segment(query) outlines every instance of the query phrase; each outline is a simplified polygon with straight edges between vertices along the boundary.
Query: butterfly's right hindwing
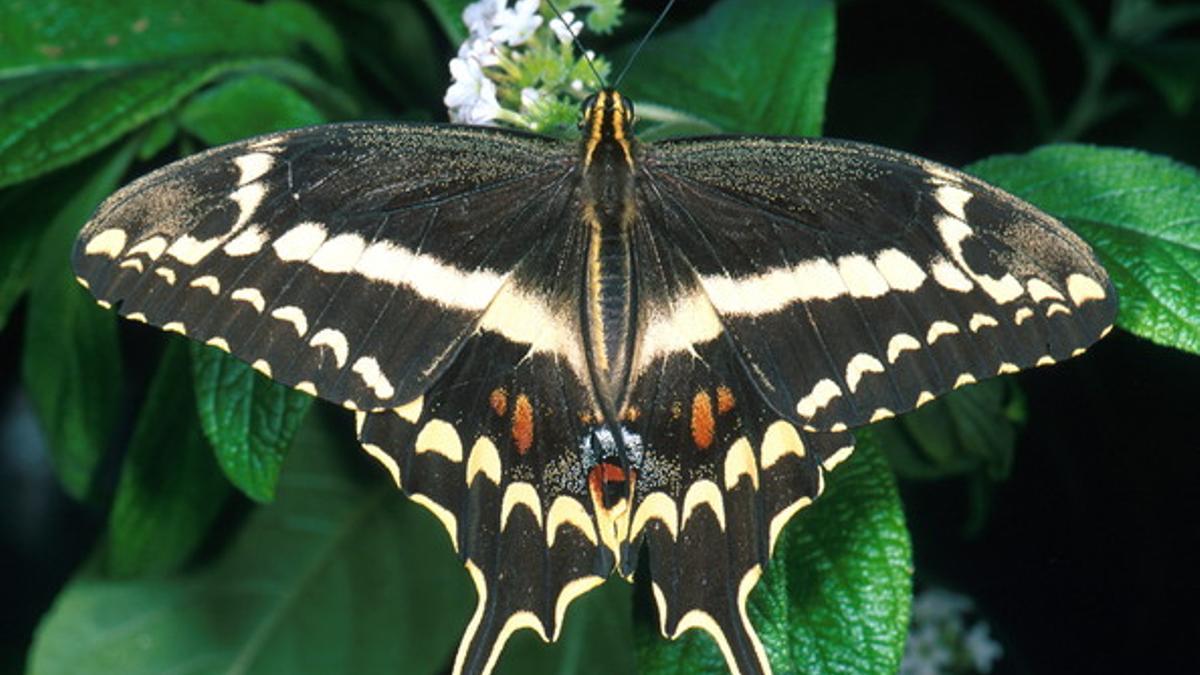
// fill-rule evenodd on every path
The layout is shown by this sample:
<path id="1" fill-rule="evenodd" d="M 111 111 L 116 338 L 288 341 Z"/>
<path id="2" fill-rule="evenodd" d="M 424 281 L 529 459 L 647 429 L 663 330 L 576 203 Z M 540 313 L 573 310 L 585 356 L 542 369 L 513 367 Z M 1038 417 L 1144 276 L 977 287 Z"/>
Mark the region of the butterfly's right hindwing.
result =
<path id="1" fill-rule="evenodd" d="M 570 146 L 542 138 L 495 130 L 427 125 L 343 124 L 284 132 L 210 150 L 147 175 L 110 197 L 81 232 L 74 253 L 75 274 L 103 305 L 118 306 L 121 315 L 184 334 L 227 351 L 279 381 L 349 407 L 368 410 L 395 407 L 419 395 L 445 369 L 532 242 L 560 223 L 556 219 L 569 201 Z"/>

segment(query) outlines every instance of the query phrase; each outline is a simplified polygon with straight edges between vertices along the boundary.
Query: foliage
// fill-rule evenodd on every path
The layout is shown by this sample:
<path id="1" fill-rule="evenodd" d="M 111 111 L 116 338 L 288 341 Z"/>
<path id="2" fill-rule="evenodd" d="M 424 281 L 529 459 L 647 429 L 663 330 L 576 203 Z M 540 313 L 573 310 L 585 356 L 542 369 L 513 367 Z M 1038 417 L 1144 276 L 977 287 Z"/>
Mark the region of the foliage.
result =
<path id="1" fill-rule="evenodd" d="M 443 669 L 469 613 L 469 587 L 434 519 L 399 497 L 382 476 L 360 471 L 346 421 L 309 411 L 309 398 L 273 384 L 222 353 L 170 339 L 148 386 L 123 375 L 121 343 L 167 340 L 117 323 L 75 284 L 66 262 L 72 239 L 95 205 L 121 182 L 194 150 L 262 132 L 361 116 L 439 119 L 449 45 L 463 40 L 462 0 L 332 3 L 122 0 L 99 11 L 88 2 L 19 0 L 0 7 L 0 203 L 8 217 L 0 229 L 0 331 L 23 330 L 20 377 L 44 430 L 57 479 L 69 495 L 108 515 L 105 534 L 90 560 L 68 583 L 41 624 L 27 664 L 31 673 L 205 671 L 280 672 L 429 672 Z M 975 387 L 863 434 L 855 457 L 831 476 L 830 494 L 791 524 L 749 608 L 778 672 L 883 672 L 897 667 L 906 634 L 913 557 L 896 487 L 885 456 L 902 477 L 930 480 L 965 475 L 983 490 L 1006 477 L 1025 412 L 1019 385 L 1012 378 Z M 1200 174 L 1186 164 L 1142 151 L 1062 143 L 979 161 L 968 169 L 1059 216 L 1095 247 L 1122 295 L 1118 328 L 1164 346 L 1200 354 Z M 835 54 L 836 16 L 833 0 L 719 0 L 697 15 L 672 20 L 647 46 L 622 86 L 651 124 L 643 137 L 724 131 L 808 135 L 821 133 Z M 1075 141 L 1138 106 L 1162 105 L 1169 115 L 1194 115 L 1200 78 L 1200 41 L 1175 36 L 1200 18 L 1196 8 L 1117 0 L 1103 29 L 1073 0 L 1053 0 L 1052 10 L 1076 41 L 1084 68 L 1074 100 L 1057 107 L 1037 48 L 1026 32 L 990 5 L 972 0 L 930 0 L 930 4 L 983 39 L 1024 96 L 1035 142 Z M 720 667 L 719 653 L 698 633 L 665 643 L 628 586 L 615 581 L 573 605 L 560 643 L 551 647 L 518 635 L 500 663 L 503 672 L 696 672 Z M 612 63 L 623 64 L 633 42 L 651 15 L 599 1 L 572 3 L 576 11 L 603 10 L 588 23 Z M 1112 82 L 1132 74 L 1158 102 L 1131 97 Z M 978 502 L 970 526 L 981 528 L 987 513 Z M 141 408 L 124 410 L 127 385 Z M 231 498 L 230 484 L 260 506 Z"/>

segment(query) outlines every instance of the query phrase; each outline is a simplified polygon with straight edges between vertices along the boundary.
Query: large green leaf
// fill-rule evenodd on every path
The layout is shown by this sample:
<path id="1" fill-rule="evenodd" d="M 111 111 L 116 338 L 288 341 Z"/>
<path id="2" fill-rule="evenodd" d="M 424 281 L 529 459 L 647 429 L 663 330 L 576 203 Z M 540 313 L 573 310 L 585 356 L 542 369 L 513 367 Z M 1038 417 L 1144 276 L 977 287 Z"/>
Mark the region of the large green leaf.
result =
<path id="1" fill-rule="evenodd" d="M 326 11 L 334 15 L 343 33 L 355 36 L 345 46 L 358 67 L 371 79 L 370 93 L 375 100 L 365 102 L 371 118 L 384 118 L 392 116 L 395 110 L 404 110 L 406 117 L 415 114 L 425 118 L 429 110 L 440 111 L 432 117 L 440 121 L 445 119 L 445 110 L 441 102 L 445 89 L 448 72 L 445 54 L 440 42 L 445 32 L 428 17 L 431 12 L 440 19 L 442 9 L 435 2 L 423 3 L 418 0 L 399 2 L 387 0 L 350 0 Z M 455 47 L 461 40 L 464 27 L 460 17 L 463 3 L 457 1 L 446 15 L 457 33 L 449 38 Z M 421 4 L 429 5 L 428 12 Z"/>
<path id="2" fill-rule="evenodd" d="M 532 631 L 522 631 L 514 635 L 501 656 L 497 669 L 497 675 L 574 675 L 578 673 L 593 673 L 609 675 L 623 675 L 637 672 L 632 623 L 632 589 L 626 582 L 613 578 L 599 588 L 581 597 L 569 607 L 558 643 L 546 645 Z"/>
<path id="3" fill-rule="evenodd" d="M 117 178 L 103 168 L 105 162 L 111 159 L 106 157 L 58 172 L 28 183 L 0 190 L 0 213 L 6 214 L 0 229 L 0 331 L 5 325 L 10 312 L 29 287 L 37 258 L 38 247 L 47 232 L 56 230 L 55 223 L 65 223 L 63 232 L 73 227 L 77 229 L 88 218 L 98 202 L 115 186 Z"/>
<path id="4" fill-rule="evenodd" d="M 1019 431 L 1026 418 L 1024 398 L 1014 378 L 996 378 L 949 393 L 911 413 L 875 424 L 876 435 L 895 469 L 905 478 L 932 479 L 977 472 L 993 480 L 1005 478 L 1009 473 Z"/>
<path id="5" fill-rule="evenodd" d="M 332 59 L 337 39 L 310 7 L 287 1 L 255 5 L 227 0 L 188 0 L 170 3 L 136 0 L 97 4 L 53 0 L 47 1 L 17 0 L 0 6 L 0 106 L 7 111 L 0 118 L 0 186 L 18 182 L 65 165 L 93 153 L 125 133 L 173 107 L 189 93 L 227 72 L 300 55 L 305 45 Z"/>
<path id="6" fill-rule="evenodd" d="M 912 564 L 910 543 L 893 479 L 871 431 L 862 429 L 858 433 L 858 446 L 850 461 L 831 474 L 828 493 L 794 519 L 779 541 L 768 571 L 750 597 L 748 615 L 759 632 L 775 673 L 889 673 L 897 670 L 906 636 L 911 595 Z M 642 672 L 660 675 L 724 671 L 724 660 L 711 640 L 694 630 L 673 642 L 665 642 L 647 625 L 639 634 L 639 665 Z"/>
<path id="7" fill-rule="evenodd" d="M 294 436 L 312 402 L 311 397 L 264 378 L 243 363 L 218 350 L 193 342 L 192 349 L 197 410 L 204 434 L 212 444 L 221 468 L 230 481 L 246 494 L 257 501 L 268 502 L 273 499 L 281 466 Z"/>
<path id="8" fill-rule="evenodd" d="M 10 221 L 0 228 L 0 332 L 4 328 L 12 310 L 27 289 L 29 284 L 37 247 L 46 223 L 50 221 L 63 202 L 57 199 L 45 199 L 46 192 L 58 181 L 39 183 L 10 188 L 0 193 L 0 212 L 10 214 Z"/>
<path id="9" fill-rule="evenodd" d="M 1039 148 L 1027 154 L 996 156 L 971 165 L 967 170 L 1026 199 L 1062 219 L 1090 242 L 1118 288 L 1120 304 L 1118 326 L 1163 345 L 1200 354 L 1200 173 L 1194 168 L 1163 157 L 1135 150 L 1076 145 L 1055 145 Z"/>
<path id="10" fill-rule="evenodd" d="M 470 587 L 439 523 L 421 508 L 410 503 L 377 471 L 366 485 L 352 477 L 347 460 L 355 458 L 347 444 L 335 442 L 314 414 L 299 436 L 293 455 L 281 477 L 277 501 L 254 511 L 230 544 L 209 565 L 164 579 L 111 580 L 85 570 L 67 585 L 37 631 L 27 670 L 33 675 L 89 673 L 130 675 L 171 672 L 274 673 L 436 673 L 445 665 L 470 613 Z"/>
<path id="11" fill-rule="evenodd" d="M 892 468 L 901 478 L 927 480 L 960 477 L 966 481 L 968 501 L 964 532 L 969 535 L 979 533 L 986 524 L 997 482 L 1008 477 L 1015 453 L 1018 436 L 1027 416 L 1024 396 L 1014 377 L 996 378 L 949 393 L 913 412 L 874 424 L 872 429 Z"/>
<path id="12" fill-rule="evenodd" d="M 170 572 L 187 560 L 196 549 L 225 502 L 230 490 L 215 462 L 197 422 L 192 391 L 187 345 L 180 337 L 170 341 L 149 388 L 126 454 L 109 518 L 103 561 L 106 573 L 119 576 Z"/>
<path id="13" fill-rule="evenodd" d="M 181 111 L 179 120 L 182 127 L 209 145 L 218 145 L 266 132 L 319 124 L 327 121 L 324 115 L 306 98 L 289 85 L 261 75 L 254 74 L 232 79 L 194 97 Z"/>
<path id="14" fill-rule="evenodd" d="M 94 471 L 110 439 L 120 398 L 121 371 L 114 315 L 101 309 L 73 277 L 68 260 L 75 236 L 90 213 L 118 184 L 129 165 L 136 146 L 130 144 L 79 167 L 89 177 L 79 182 L 64 181 L 63 186 L 77 185 L 78 191 L 68 196 L 55 190 L 28 197 L 44 200 L 63 198 L 59 211 L 42 226 L 44 230 L 30 274 L 31 287 L 22 360 L 22 379 L 46 434 L 56 472 L 66 492 L 79 500 L 88 496 Z"/>
<path id="15" fill-rule="evenodd" d="M 638 58 L 621 87 L 638 102 L 644 102 L 685 113 L 723 131 L 792 135 L 820 135 L 828 85 L 834 58 L 835 4 L 832 0 L 723 0 L 690 24 L 651 40 Z"/>

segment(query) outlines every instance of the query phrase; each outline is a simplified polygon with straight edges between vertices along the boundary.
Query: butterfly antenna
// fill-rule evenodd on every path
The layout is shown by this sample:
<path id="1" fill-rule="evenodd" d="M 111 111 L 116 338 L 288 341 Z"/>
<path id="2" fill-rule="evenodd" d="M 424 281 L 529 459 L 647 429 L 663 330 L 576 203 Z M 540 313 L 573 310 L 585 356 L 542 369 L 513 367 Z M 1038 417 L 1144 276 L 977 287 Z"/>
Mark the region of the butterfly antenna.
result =
<path id="1" fill-rule="evenodd" d="M 665 18 L 675 2 L 675 0 L 669 0 L 652 25 L 639 42 L 633 53 L 629 58 L 613 85 L 614 89 L 618 87 L 638 55 Z"/>
<path id="2" fill-rule="evenodd" d="M 582 52 L 584 58 L 602 88 L 608 89 L 607 84 L 596 68 L 592 60 L 586 47 L 572 29 L 570 23 L 566 21 L 558 9 L 551 0 L 546 1 L 556 17 L 563 25 L 565 29 L 571 36 L 573 45 L 578 45 L 578 49 Z"/>

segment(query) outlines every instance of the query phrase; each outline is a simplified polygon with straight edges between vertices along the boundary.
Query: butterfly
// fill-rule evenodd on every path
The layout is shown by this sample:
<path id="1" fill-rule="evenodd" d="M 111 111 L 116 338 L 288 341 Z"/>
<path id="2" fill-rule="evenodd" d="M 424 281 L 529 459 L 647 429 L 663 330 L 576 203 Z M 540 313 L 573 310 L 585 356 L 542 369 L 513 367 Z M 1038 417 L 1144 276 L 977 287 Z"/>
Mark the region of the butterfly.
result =
<path id="1" fill-rule="evenodd" d="M 451 125 L 347 123 L 281 132 L 212 149 L 149 173 L 108 198 L 78 236 L 73 262 L 79 280 L 105 307 L 229 352 L 274 380 L 355 411 L 358 440 L 406 494 L 441 520 L 476 587 L 479 602 L 456 655 L 455 673 L 487 673 L 513 631 L 526 628 L 554 641 L 570 603 L 615 572 L 632 579 L 643 553 L 663 635 L 699 628 L 713 636 L 733 673 L 770 673 L 770 666 L 745 605 L 787 521 L 823 493 L 825 474 L 852 454 L 852 428 L 914 409 L 945 392 L 992 376 L 1070 358 L 1110 330 L 1117 305 L 1113 286 L 1088 245 L 1045 212 L 963 173 L 911 155 L 863 144 L 824 139 L 718 136 L 638 143 L 633 102 L 607 88 L 584 102 L 579 142 L 501 129 Z"/>

